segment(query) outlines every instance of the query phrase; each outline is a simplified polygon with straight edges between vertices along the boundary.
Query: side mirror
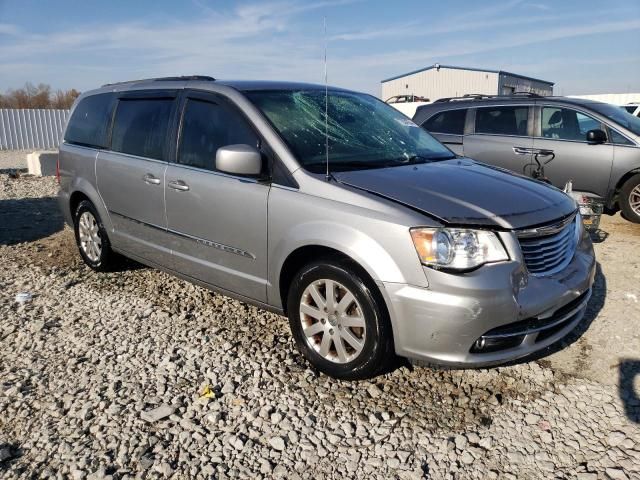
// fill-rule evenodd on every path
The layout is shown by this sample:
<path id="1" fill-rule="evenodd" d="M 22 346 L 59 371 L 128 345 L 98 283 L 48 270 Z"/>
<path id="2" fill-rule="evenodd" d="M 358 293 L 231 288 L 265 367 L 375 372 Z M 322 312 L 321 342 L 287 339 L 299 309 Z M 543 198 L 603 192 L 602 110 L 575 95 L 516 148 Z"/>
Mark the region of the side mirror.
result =
<path id="1" fill-rule="evenodd" d="M 245 144 L 236 144 L 219 148 L 216 153 L 215 163 L 216 169 L 222 172 L 234 175 L 251 176 L 257 176 L 261 174 L 262 170 L 262 155 L 256 148 Z"/>
<path id="2" fill-rule="evenodd" d="M 597 129 L 589 130 L 586 135 L 586 139 L 589 144 L 601 144 L 606 142 L 607 138 L 606 134 L 603 130 Z"/>

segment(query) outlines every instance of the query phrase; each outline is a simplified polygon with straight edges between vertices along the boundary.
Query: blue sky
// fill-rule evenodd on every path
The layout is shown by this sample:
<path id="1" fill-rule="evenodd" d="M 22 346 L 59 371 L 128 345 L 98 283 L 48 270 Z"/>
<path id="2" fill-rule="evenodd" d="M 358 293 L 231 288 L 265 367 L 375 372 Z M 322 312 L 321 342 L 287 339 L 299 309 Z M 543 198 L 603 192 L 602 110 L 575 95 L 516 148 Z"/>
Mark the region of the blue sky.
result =
<path id="1" fill-rule="evenodd" d="M 21 86 L 27 81 L 48 83 L 55 88 L 89 89 L 104 83 L 135 78 L 180 74 L 207 74 L 218 78 L 277 79 L 323 82 L 323 16 L 327 18 L 329 84 L 380 94 L 380 80 L 435 63 L 501 69 L 556 82 L 555 94 L 640 92 L 640 0 L 568 0 L 440 1 L 276 0 L 240 2 L 197 0 L 182 3 L 160 0 L 151 2 L 114 0 L 107 2 L 0 0 L 0 91 Z"/>

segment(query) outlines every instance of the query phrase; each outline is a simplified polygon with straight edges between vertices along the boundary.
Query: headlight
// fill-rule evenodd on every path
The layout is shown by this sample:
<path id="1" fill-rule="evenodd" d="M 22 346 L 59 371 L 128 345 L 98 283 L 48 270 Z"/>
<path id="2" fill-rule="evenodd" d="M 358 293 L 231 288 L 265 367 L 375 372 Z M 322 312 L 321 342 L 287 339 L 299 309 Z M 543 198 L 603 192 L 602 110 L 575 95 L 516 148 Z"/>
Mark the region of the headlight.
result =
<path id="1" fill-rule="evenodd" d="M 459 270 L 466 270 L 478 267 L 486 263 L 505 261 L 509 258 L 502 244 L 495 233 L 482 230 L 439 228 L 415 228 L 410 230 L 412 239 L 420 259 L 423 264 L 435 267 Z"/>

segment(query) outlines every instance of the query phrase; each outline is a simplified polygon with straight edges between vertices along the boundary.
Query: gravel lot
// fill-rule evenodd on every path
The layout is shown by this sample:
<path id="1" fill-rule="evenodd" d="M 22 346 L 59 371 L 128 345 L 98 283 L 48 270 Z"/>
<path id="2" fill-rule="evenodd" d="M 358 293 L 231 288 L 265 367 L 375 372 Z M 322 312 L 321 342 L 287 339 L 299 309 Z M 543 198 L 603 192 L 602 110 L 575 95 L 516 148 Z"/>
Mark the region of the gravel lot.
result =
<path id="1" fill-rule="evenodd" d="M 602 229 L 609 236 L 596 246 L 601 267 L 588 314 L 565 350 L 553 349 L 536 361 L 486 370 L 439 370 L 411 367 L 400 362 L 395 370 L 372 381 L 349 383 L 332 380 L 311 370 L 297 353 L 285 319 L 178 280 L 160 272 L 132 264 L 113 274 L 96 274 L 82 264 L 69 229 L 64 227 L 55 205 L 56 184 L 53 178 L 12 177 L 0 172 L 0 478 L 282 478 L 535 479 L 542 478 L 615 479 L 640 478 L 640 228 L 618 217 L 603 217 Z M 19 306 L 14 295 L 31 291 L 34 300 Z M 211 395 L 200 396 L 208 386 Z"/>

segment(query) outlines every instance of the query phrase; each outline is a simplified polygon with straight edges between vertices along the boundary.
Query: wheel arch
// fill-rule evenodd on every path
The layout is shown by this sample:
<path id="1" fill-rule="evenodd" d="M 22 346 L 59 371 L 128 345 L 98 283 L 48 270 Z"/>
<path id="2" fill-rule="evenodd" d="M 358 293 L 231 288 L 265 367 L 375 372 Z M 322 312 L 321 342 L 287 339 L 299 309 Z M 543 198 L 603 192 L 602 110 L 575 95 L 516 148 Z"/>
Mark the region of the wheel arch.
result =
<path id="1" fill-rule="evenodd" d="M 629 171 L 620 177 L 615 186 L 614 190 L 608 203 L 607 207 L 611 208 L 615 207 L 620 208 L 620 205 L 618 204 L 620 192 L 623 186 L 628 180 L 637 175 L 640 175 L 640 167 Z"/>
<path id="2" fill-rule="evenodd" d="M 71 192 L 68 203 L 71 219 L 73 220 L 77 206 L 83 200 L 88 200 L 94 205 L 107 232 L 111 232 L 113 228 L 109 213 L 97 189 L 88 181 L 82 178 L 77 178 L 74 182 L 70 190 Z"/>
<path id="3" fill-rule="evenodd" d="M 345 263 L 357 271 L 371 292 L 379 306 L 382 309 L 391 328 L 392 342 L 395 346 L 396 330 L 396 326 L 391 317 L 391 310 L 388 304 L 379 282 L 374 279 L 364 266 L 355 259 L 343 252 L 337 249 L 323 245 L 312 244 L 299 247 L 290 253 L 284 262 L 281 269 L 278 282 L 280 299 L 284 315 L 287 315 L 287 299 L 290 287 L 297 272 L 306 265 L 323 259 L 328 260 L 333 260 L 339 263 Z"/>
<path id="4" fill-rule="evenodd" d="M 84 200 L 91 201 L 91 200 L 84 192 L 80 191 L 74 191 L 71 195 L 69 201 L 70 210 L 72 215 L 74 216 L 79 204 Z"/>
<path id="5" fill-rule="evenodd" d="M 374 280 L 364 268 L 348 255 L 336 249 L 322 245 L 306 245 L 297 248 L 288 255 L 281 267 L 278 280 L 279 294 L 284 313 L 287 314 L 287 300 L 290 286 L 297 272 L 305 266 L 313 261 L 317 261 L 321 259 L 334 260 L 340 262 L 348 262 L 361 271 L 369 281 L 375 284 Z"/>
<path id="6" fill-rule="evenodd" d="M 347 263 L 352 267 L 356 269 L 367 283 L 369 288 L 373 291 L 379 300 L 389 313 L 389 309 L 381 288 L 381 282 L 369 264 L 363 264 L 362 260 L 347 253 L 340 249 L 334 247 L 321 244 L 307 244 L 299 247 L 290 252 L 282 264 L 278 276 L 278 299 L 281 303 L 283 312 L 286 314 L 286 306 L 289 289 L 295 275 L 302 267 L 320 259 L 332 260 Z"/>

